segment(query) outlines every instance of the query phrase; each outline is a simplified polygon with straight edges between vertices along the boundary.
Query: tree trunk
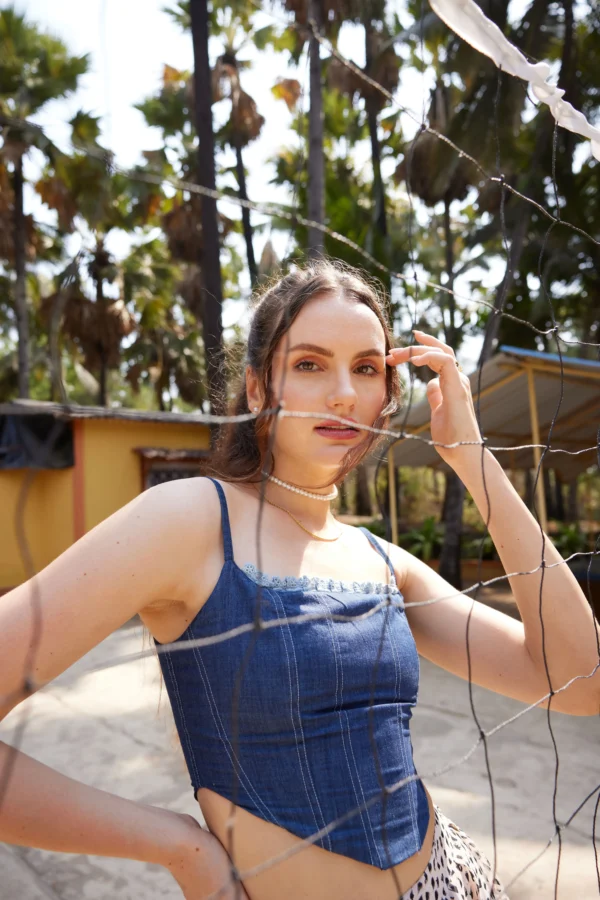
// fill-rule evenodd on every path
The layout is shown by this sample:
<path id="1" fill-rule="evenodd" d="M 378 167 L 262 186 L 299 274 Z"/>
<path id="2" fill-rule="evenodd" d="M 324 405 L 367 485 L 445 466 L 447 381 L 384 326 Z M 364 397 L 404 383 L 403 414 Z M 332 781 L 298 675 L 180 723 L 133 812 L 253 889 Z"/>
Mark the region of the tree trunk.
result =
<path id="1" fill-rule="evenodd" d="M 559 521 L 564 522 L 565 520 L 565 511 L 563 487 L 563 482 L 561 474 L 556 470 L 554 470 L 555 488 L 555 516 Z"/>
<path id="2" fill-rule="evenodd" d="M 253 236 L 250 218 L 250 209 L 242 205 L 242 222 L 244 238 L 246 246 L 247 257 L 251 286 L 252 290 L 255 286 L 258 278 L 258 273 L 253 246 Z M 245 172 L 243 160 L 242 148 L 240 142 L 239 135 L 235 133 L 236 170 L 238 185 L 238 191 L 240 199 L 247 201 L 248 199 Z"/>
<path id="3" fill-rule="evenodd" d="M 373 175 L 373 223 L 382 238 L 386 239 L 388 234 L 384 186 L 381 173 L 381 150 L 378 137 L 378 115 L 371 102 L 367 102 L 367 115 L 371 147 Z"/>
<path id="4" fill-rule="evenodd" d="M 19 155 L 14 165 L 13 181 L 14 203 L 14 234 L 15 280 L 15 309 L 18 339 L 18 390 L 20 398 L 29 398 L 30 394 L 29 380 L 30 376 L 29 358 L 30 354 L 30 344 L 29 323 L 26 290 L 26 242 L 25 221 L 23 207 L 23 168 L 22 155 Z"/>
<path id="5" fill-rule="evenodd" d="M 547 467 L 544 467 L 542 476 L 547 514 L 548 519 L 552 518 L 556 518 L 554 500 L 555 500 L 550 471 Z"/>
<path id="6" fill-rule="evenodd" d="M 532 204 L 520 201 L 521 214 L 513 231 L 509 255 L 503 279 L 498 288 L 494 301 L 494 311 L 488 318 L 478 365 L 481 366 L 493 354 L 500 326 L 501 317 L 498 313 L 503 309 L 505 300 L 514 282 L 514 276 L 519 267 L 533 210 Z M 554 119 L 549 112 L 543 112 L 537 129 L 535 145 L 532 156 L 528 164 L 528 175 L 521 190 L 525 196 L 535 198 L 536 193 L 539 194 L 541 175 L 539 163 L 551 139 L 554 126 Z M 565 18 L 565 32 L 561 60 L 561 65 L 558 82 L 564 90 L 571 81 L 573 68 L 573 0 L 564 0 Z"/>
<path id="7" fill-rule="evenodd" d="M 107 388 L 108 370 L 106 362 L 106 349 L 101 340 L 98 345 L 100 358 L 99 381 L 99 406 L 108 406 Z M 97 265 L 96 288 L 96 302 L 103 313 L 105 304 L 103 292 L 103 278 L 99 273 L 101 269 Z M 96 259 L 98 260 L 98 249 L 97 247 Z"/>
<path id="8" fill-rule="evenodd" d="M 567 521 L 570 523 L 579 523 L 578 493 L 578 480 L 575 476 L 568 484 L 567 516 Z"/>
<path id="9" fill-rule="evenodd" d="M 210 408 L 215 415 L 223 411 L 225 403 L 225 384 L 223 358 L 222 317 L 222 287 L 220 263 L 220 243 L 216 200 L 203 196 L 201 206 L 201 218 L 203 246 L 200 262 L 202 273 L 203 319 L 202 324 Z M 212 190 L 216 188 L 214 149 L 214 139 L 212 123 L 211 75 L 209 61 L 209 23 L 208 0 L 190 0 L 190 7 L 194 62 L 195 122 L 199 141 L 197 183 Z M 214 444 L 216 437 L 216 429 L 211 427 L 211 439 Z"/>
<path id="10" fill-rule="evenodd" d="M 320 45 L 315 36 L 311 34 L 309 42 L 310 76 L 309 141 L 308 176 L 308 219 L 324 225 L 324 194 L 325 184 L 323 138 L 323 120 Z M 324 234 L 322 230 L 308 226 L 308 257 L 317 259 L 323 255 L 324 245 Z M 318 30 L 321 26 L 320 0 L 309 0 L 309 21 L 314 21 Z"/>
<path id="11" fill-rule="evenodd" d="M 392 542 L 393 530 L 393 523 L 391 513 L 390 495 L 389 474 L 389 470 L 386 466 L 385 470 L 386 476 L 383 485 L 383 495 L 381 498 L 386 530 L 386 540 Z M 396 526 L 399 533 L 400 511 L 400 476 L 398 468 L 395 465 L 393 471 L 394 482 L 392 488 L 395 495 L 396 503 Z"/>
<path id="12" fill-rule="evenodd" d="M 370 140 L 373 175 L 373 228 L 383 240 L 386 253 L 389 257 L 387 217 L 386 213 L 385 192 L 381 172 L 381 150 L 378 135 L 378 114 L 376 106 L 372 98 L 368 94 L 365 103 Z M 365 17 L 364 25 L 365 33 L 365 48 L 366 72 L 370 75 L 373 63 L 372 44 L 372 21 Z M 368 252 L 373 252 L 373 240 L 367 248 Z"/>
<path id="13" fill-rule="evenodd" d="M 531 217 L 532 204 L 522 202 L 522 213 L 513 231 L 509 255 L 502 281 L 497 288 L 493 306 L 494 310 L 490 314 L 486 324 L 483 342 L 478 363 L 478 368 L 482 366 L 493 354 L 495 350 L 500 327 L 501 317 L 499 313 L 503 310 L 506 298 L 513 284 L 515 272 L 519 266 Z M 529 196 L 529 191 L 526 189 L 522 192 Z M 530 186 L 533 179 L 529 179 L 528 186 Z"/>
<path id="14" fill-rule="evenodd" d="M 444 526 L 444 534 L 442 542 L 439 573 L 454 587 L 460 590 L 462 586 L 461 553 L 461 541 L 463 510 L 465 491 L 464 486 L 456 474 L 452 471 L 446 474 L 441 520 Z M 454 279 L 454 248 L 450 214 L 450 199 L 447 194 L 444 200 L 444 216 L 446 276 L 446 286 L 453 291 Z M 446 343 L 456 351 L 455 309 L 454 295 L 444 293 L 441 308 L 448 308 L 448 324 L 444 321 Z"/>
<path id="15" fill-rule="evenodd" d="M 445 523 L 445 533 L 440 555 L 439 574 L 458 590 L 462 590 L 461 555 L 460 557 L 461 547 L 462 523 L 465 488 L 461 480 L 453 470 L 446 474 L 445 506 L 446 512 Z"/>
<path id="16" fill-rule="evenodd" d="M 68 404 L 68 396 L 63 378 L 60 342 L 60 334 L 64 312 L 68 299 L 68 289 L 77 274 L 77 262 L 73 260 L 66 271 L 53 303 L 50 321 L 49 334 L 50 367 L 51 377 L 51 401 Z"/>
<path id="17" fill-rule="evenodd" d="M 444 199 L 444 227 L 445 239 L 446 273 L 447 276 L 446 285 L 449 291 L 453 291 L 454 283 L 454 251 L 453 236 L 451 227 L 450 208 L 451 202 L 448 193 Z M 440 305 L 447 305 L 449 321 L 447 325 L 444 322 L 446 342 L 454 349 L 456 348 L 455 298 L 453 293 L 448 294 L 444 292 L 445 302 Z"/>
<path id="18" fill-rule="evenodd" d="M 372 509 L 368 481 L 368 475 L 365 463 L 360 463 L 355 470 L 356 476 L 355 510 L 355 514 L 365 516 L 372 515 Z"/>

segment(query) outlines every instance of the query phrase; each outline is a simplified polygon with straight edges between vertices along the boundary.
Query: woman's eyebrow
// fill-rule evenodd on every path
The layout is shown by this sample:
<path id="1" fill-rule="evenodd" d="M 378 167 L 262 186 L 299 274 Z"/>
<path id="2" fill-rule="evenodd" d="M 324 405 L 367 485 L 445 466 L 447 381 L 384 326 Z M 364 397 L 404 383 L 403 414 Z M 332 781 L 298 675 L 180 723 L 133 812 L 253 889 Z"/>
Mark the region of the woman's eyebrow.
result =
<path id="1" fill-rule="evenodd" d="M 334 357 L 334 353 L 329 349 L 310 343 L 299 343 L 290 348 L 289 352 L 300 350 L 317 353 L 330 358 Z M 353 355 L 353 359 L 369 356 L 384 356 L 385 354 L 381 348 L 368 348 L 368 349 L 360 351 Z"/>
<path id="2" fill-rule="evenodd" d="M 385 350 L 381 348 L 373 347 L 375 348 L 369 348 L 354 355 L 353 360 L 360 357 L 375 356 L 385 356 Z"/>
<path id="3" fill-rule="evenodd" d="M 300 350 L 317 353 L 331 358 L 334 357 L 334 353 L 329 349 L 310 343 L 303 342 L 297 344 L 290 348 L 289 352 Z"/>

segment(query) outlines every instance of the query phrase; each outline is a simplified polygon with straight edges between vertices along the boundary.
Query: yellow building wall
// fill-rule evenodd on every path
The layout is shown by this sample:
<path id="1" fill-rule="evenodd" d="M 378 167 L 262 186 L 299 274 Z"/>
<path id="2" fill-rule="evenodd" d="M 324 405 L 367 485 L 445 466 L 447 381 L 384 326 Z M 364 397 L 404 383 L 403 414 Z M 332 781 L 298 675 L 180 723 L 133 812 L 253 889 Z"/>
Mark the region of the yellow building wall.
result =
<path id="1" fill-rule="evenodd" d="M 83 432 L 82 440 L 84 480 L 84 521 L 86 532 L 141 493 L 141 460 L 134 447 L 156 447 L 172 449 L 208 449 L 210 440 L 208 427 L 199 425 L 86 419 L 82 420 Z"/>
<path id="2" fill-rule="evenodd" d="M 34 571 L 39 572 L 78 538 L 81 527 L 75 519 L 79 514 L 84 533 L 141 493 L 141 460 L 134 447 L 158 447 L 172 449 L 208 449 L 210 440 L 207 426 L 172 423 L 133 422 L 124 420 L 80 419 L 73 422 L 75 438 L 76 429 L 81 429 L 75 443 L 77 469 L 41 470 L 35 473 L 27 494 L 23 518 L 24 531 Z M 30 477 L 32 470 L 0 470 L 0 593 L 16 586 L 29 578 L 32 573 L 21 557 L 15 524 L 15 515 L 24 478 Z M 80 484 L 82 496 L 75 496 Z"/>
<path id="3" fill-rule="evenodd" d="M 38 572 L 69 546 L 73 540 L 73 468 L 58 470 L 32 470 L 24 469 L 0 471 L 0 591 L 9 589 L 28 579 L 32 574 L 30 563 L 34 572 Z M 19 544 L 16 517 L 22 490 L 27 479 L 29 483 L 25 496 L 22 518 L 22 527 L 28 554 L 31 558 L 31 563 L 24 561 Z"/>

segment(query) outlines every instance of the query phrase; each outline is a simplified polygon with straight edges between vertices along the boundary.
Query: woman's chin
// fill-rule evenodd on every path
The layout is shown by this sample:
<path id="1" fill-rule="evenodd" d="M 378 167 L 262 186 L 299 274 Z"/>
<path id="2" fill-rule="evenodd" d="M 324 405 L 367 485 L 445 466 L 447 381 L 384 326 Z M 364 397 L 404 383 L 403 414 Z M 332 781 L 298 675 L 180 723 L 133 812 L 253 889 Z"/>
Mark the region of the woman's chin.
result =
<path id="1" fill-rule="evenodd" d="M 339 445 L 330 447 L 310 455 L 306 462 L 316 470 L 321 470 L 329 475 L 333 475 L 337 472 L 344 462 L 350 447 L 341 444 Z"/>

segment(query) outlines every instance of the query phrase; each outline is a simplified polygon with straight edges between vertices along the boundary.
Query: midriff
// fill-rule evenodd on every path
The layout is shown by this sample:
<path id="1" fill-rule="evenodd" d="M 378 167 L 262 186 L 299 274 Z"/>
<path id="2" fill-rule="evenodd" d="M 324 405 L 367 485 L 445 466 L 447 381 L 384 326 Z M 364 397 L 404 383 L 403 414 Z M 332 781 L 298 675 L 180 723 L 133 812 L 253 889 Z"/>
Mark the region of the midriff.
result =
<path id="1" fill-rule="evenodd" d="M 384 870 L 314 845 L 304 847 L 284 860 L 273 863 L 259 873 L 243 879 L 244 887 L 251 900 L 349 900 L 398 900 L 399 890 L 404 893 L 415 884 L 427 867 L 431 852 L 435 823 L 435 818 L 431 796 L 427 791 L 430 813 L 428 829 L 422 847 L 417 853 L 391 868 Z M 244 809 L 235 806 L 233 823 L 233 859 L 238 870 L 242 873 L 288 852 L 301 843 L 300 839 L 286 830 L 256 816 Z M 202 788 L 198 792 L 198 800 L 208 828 L 220 841 L 226 849 L 230 850 L 230 839 L 226 826 L 231 813 L 231 802 L 210 789 Z"/>

